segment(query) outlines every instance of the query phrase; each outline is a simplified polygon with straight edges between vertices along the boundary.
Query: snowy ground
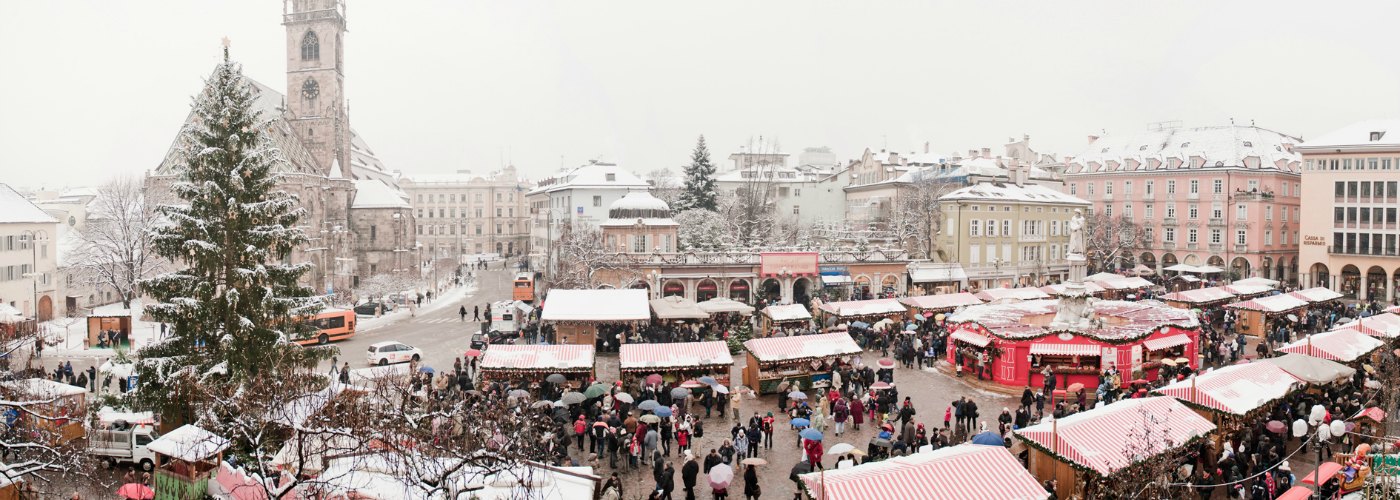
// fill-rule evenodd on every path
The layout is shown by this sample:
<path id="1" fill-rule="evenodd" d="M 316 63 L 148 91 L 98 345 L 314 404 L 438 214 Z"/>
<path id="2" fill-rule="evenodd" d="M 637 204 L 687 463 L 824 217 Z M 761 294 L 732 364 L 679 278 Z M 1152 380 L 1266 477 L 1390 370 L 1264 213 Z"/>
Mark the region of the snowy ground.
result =
<path id="1" fill-rule="evenodd" d="M 477 288 L 477 283 L 473 280 L 466 285 L 446 290 L 439 296 L 434 298 L 431 302 L 425 301 L 423 307 L 400 307 L 392 312 L 379 317 L 359 316 L 357 332 L 365 332 L 375 330 L 415 316 L 417 314 L 424 314 L 436 311 L 443 308 L 459 304 L 464 298 L 474 292 Z"/>

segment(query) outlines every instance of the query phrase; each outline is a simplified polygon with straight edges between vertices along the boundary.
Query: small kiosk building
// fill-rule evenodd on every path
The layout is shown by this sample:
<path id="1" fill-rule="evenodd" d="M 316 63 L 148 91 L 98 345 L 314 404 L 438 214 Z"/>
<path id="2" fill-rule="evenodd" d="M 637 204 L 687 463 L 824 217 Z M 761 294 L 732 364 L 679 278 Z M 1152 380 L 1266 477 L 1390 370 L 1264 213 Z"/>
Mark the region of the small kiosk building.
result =
<path id="1" fill-rule="evenodd" d="M 753 339 L 743 343 L 748 352 L 743 374 L 744 383 L 762 394 L 775 393 L 782 382 L 787 381 L 804 389 L 810 388 L 818 383 L 831 381 L 832 365 L 842 362 L 840 358 L 860 354 L 862 350 L 845 331 L 821 334 Z"/>
<path id="2" fill-rule="evenodd" d="M 729 351 L 727 342 L 721 341 L 662 343 L 638 343 L 624 344 L 619 350 L 620 369 L 624 384 L 629 384 L 631 379 L 655 373 L 662 375 L 664 380 L 672 383 L 705 376 L 712 376 L 721 384 L 729 385 L 733 359 Z"/>
<path id="3" fill-rule="evenodd" d="M 1229 304 L 1224 307 L 1236 310 L 1237 314 L 1237 320 L 1235 324 L 1236 333 L 1254 336 L 1264 336 L 1271 330 L 1272 322 L 1277 320 L 1290 313 L 1298 313 L 1307 306 L 1308 302 L 1289 295 L 1281 294 L 1255 298 L 1250 300 Z"/>
<path id="4" fill-rule="evenodd" d="M 557 344 L 594 345 L 597 340 L 597 328 L 602 325 L 634 324 L 641 325 L 648 323 L 651 314 L 646 289 L 597 289 L 593 290 L 551 290 L 546 297 L 541 316 L 542 322 L 554 325 Z"/>
<path id="5" fill-rule="evenodd" d="M 481 376 L 483 380 L 513 380 L 529 382 L 541 382 L 551 374 L 562 374 L 578 387 L 583 387 L 594 374 L 595 351 L 592 345 L 576 345 L 493 345 L 483 352 L 480 365 Z"/>
<path id="6" fill-rule="evenodd" d="M 764 308 L 761 312 L 761 330 L 763 336 L 771 336 L 774 331 L 779 328 L 793 327 L 800 328 L 810 326 L 812 317 L 805 306 L 798 304 L 786 304 L 784 305 L 771 305 Z"/>

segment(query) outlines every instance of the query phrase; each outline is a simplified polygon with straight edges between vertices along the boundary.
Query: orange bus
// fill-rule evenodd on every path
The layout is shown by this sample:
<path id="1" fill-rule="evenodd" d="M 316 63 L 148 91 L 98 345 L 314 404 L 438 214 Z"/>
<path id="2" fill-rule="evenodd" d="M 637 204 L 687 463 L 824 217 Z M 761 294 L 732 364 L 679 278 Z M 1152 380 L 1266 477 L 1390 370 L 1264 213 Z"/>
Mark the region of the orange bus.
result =
<path id="1" fill-rule="evenodd" d="M 330 342 L 351 339 L 355 335 L 356 315 L 352 310 L 329 309 L 321 312 L 310 320 L 311 324 L 316 330 L 309 338 L 295 340 L 296 343 L 304 345 L 309 344 L 326 344 Z"/>
<path id="2" fill-rule="evenodd" d="M 512 300 L 517 300 L 525 302 L 533 302 L 535 298 L 534 278 L 532 274 L 527 272 L 523 272 L 517 274 L 513 282 L 512 296 Z"/>

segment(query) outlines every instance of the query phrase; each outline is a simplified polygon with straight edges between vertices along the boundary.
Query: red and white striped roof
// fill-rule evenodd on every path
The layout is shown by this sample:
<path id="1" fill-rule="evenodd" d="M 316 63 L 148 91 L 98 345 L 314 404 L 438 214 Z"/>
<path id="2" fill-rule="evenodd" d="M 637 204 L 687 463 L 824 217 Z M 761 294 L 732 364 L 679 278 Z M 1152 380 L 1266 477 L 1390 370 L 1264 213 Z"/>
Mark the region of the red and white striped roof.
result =
<path id="1" fill-rule="evenodd" d="M 863 351 L 852 339 L 848 333 L 842 332 L 833 333 L 752 339 L 744 342 L 745 348 L 761 362 L 768 363 L 794 361 L 857 354 Z"/>
<path id="2" fill-rule="evenodd" d="M 1100 347 L 1095 344 L 1074 344 L 1041 342 L 1030 344 L 1029 353 L 1035 355 L 1079 356 L 1100 356 L 1101 352 Z"/>
<path id="3" fill-rule="evenodd" d="M 1026 300 L 1049 299 L 1049 295 L 1037 288 L 1030 288 L 995 288 L 984 290 L 976 294 L 976 297 L 989 302 L 1006 299 L 1021 300 Z"/>
<path id="4" fill-rule="evenodd" d="M 974 332 L 963 329 L 959 329 L 950 334 L 950 338 L 954 340 L 958 340 L 981 347 L 984 347 L 991 342 L 991 338 L 987 336 Z"/>
<path id="5" fill-rule="evenodd" d="M 1346 363 L 1351 362 L 1373 351 L 1385 343 L 1353 328 L 1344 328 L 1313 335 L 1308 338 L 1303 338 L 1278 349 L 1283 352 L 1296 353 Z"/>
<path id="6" fill-rule="evenodd" d="M 1222 287 L 1206 287 L 1208 288 L 1190 289 L 1166 294 L 1161 298 L 1165 301 L 1170 301 L 1187 303 L 1192 304 L 1202 304 L 1227 300 L 1236 296 Z"/>
<path id="7" fill-rule="evenodd" d="M 1247 296 L 1263 294 L 1272 291 L 1274 287 L 1258 284 L 1251 284 L 1237 282 L 1221 287 L 1225 290 L 1238 296 Z"/>
<path id="8" fill-rule="evenodd" d="M 1166 442 L 1175 443 L 1179 446 L 1198 436 L 1209 434 L 1216 426 L 1175 399 L 1163 397 L 1149 397 L 1136 399 L 1126 399 L 1107 405 L 1065 417 L 1056 422 L 1044 422 L 1013 432 L 1021 439 L 1033 442 L 1060 458 L 1094 470 L 1106 476 L 1137 461 L 1152 457 L 1132 457 L 1133 453 L 1149 452 L 1155 455 L 1167 451 Z M 1142 433 L 1145 429 L 1152 433 L 1152 438 L 1133 443 L 1124 437 Z"/>
<path id="9" fill-rule="evenodd" d="M 1246 301 L 1229 304 L 1226 307 L 1230 308 L 1265 312 L 1266 313 L 1279 313 L 1291 311 L 1307 306 L 1308 302 L 1293 296 L 1284 294 L 1270 296 L 1260 297 Z"/>
<path id="10" fill-rule="evenodd" d="M 1353 328 L 1362 333 L 1376 337 L 1392 339 L 1400 336 L 1400 315 L 1393 313 L 1384 313 L 1358 319 L 1336 327 L 1335 329 Z"/>
<path id="11" fill-rule="evenodd" d="M 729 352 L 728 345 L 725 341 L 710 341 L 706 342 L 662 343 L 627 343 L 620 346 L 619 355 L 621 370 L 627 371 L 660 370 L 728 365 L 733 365 L 733 359 Z"/>
<path id="12" fill-rule="evenodd" d="M 920 309 L 935 310 L 951 309 L 962 306 L 981 304 L 983 301 L 970 293 L 964 292 L 956 293 L 932 295 L 909 297 L 899 300 L 904 304 L 911 307 Z"/>
<path id="13" fill-rule="evenodd" d="M 1154 351 L 1166 349 L 1191 343 L 1191 338 L 1185 334 L 1176 334 L 1167 336 L 1143 341 L 1143 347 L 1149 351 Z"/>
<path id="14" fill-rule="evenodd" d="M 593 345 L 492 345 L 482 353 L 481 369 L 488 370 L 572 371 L 593 371 L 595 353 Z"/>
<path id="15" fill-rule="evenodd" d="M 1297 385 L 1302 384 L 1302 380 L 1272 363 L 1257 362 L 1223 367 L 1152 391 L 1221 412 L 1237 415 L 1244 415 L 1292 392 Z"/>
<path id="16" fill-rule="evenodd" d="M 1341 293 L 1336 292 L 1324 287 L 1316 287 L 1288 293 L 1295 297 L 1306 301 L 1310 303 L 1315 303 L 1333 300 L 1343 297 Z"/>
<path id="17" fill-rule="evenodd" d="M 1046 294 L 1053 296 L 1057 296 L 1063 294 L 1066 288 L 1066 284 L 1053 284 L 1040 287 L 1039 289 Z M 1084 290 L 1089 293 L 1094 294 L 1102 293 L 1106 290 L 1103 287 L 1093 281 L 1083 282 Z"/>
<path id="18" fill-rule="evenodd" d="M 843 317 L 852 316 L 883 315 L 907 312 L 906 308 L 896 299 L 873 299 L 871 300 L 832 302 L 820 305 L 820 309 L 834 315 Z"/>
<path id="19" fill-rule="evenodd" d="M 851 467 L 804 474 L 799 476 L 813 498 L 832 500 L 949 500 L 982 499 L 1035 500 L 1047 498 L 1049 494 L 1005 447 L 964 444 Z"/>
<path id="20" fill-rule="evenodd" d="M 1127 290 L 1149 288 L 1155 285 L 1151 282 L 1143 278 L 1134 276 L 1135 277 L 1123 277 L 1096 281 L 1097 284 L 1105 289 L 1112 290 Z"/>

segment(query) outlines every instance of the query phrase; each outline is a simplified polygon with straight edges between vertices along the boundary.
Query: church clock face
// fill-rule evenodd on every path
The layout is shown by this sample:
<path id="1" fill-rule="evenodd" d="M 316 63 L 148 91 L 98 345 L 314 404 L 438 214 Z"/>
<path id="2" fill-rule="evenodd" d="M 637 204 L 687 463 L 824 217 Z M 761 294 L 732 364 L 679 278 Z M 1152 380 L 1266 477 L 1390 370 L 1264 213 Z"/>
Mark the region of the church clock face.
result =
<path id="1" fill-rule="evenodd" d="M 301 92 L 304 98 L 309 99 L 315 99 L 319 94 L 319 84 L 313 79 L 307 79 L 302 86 Z"/>

